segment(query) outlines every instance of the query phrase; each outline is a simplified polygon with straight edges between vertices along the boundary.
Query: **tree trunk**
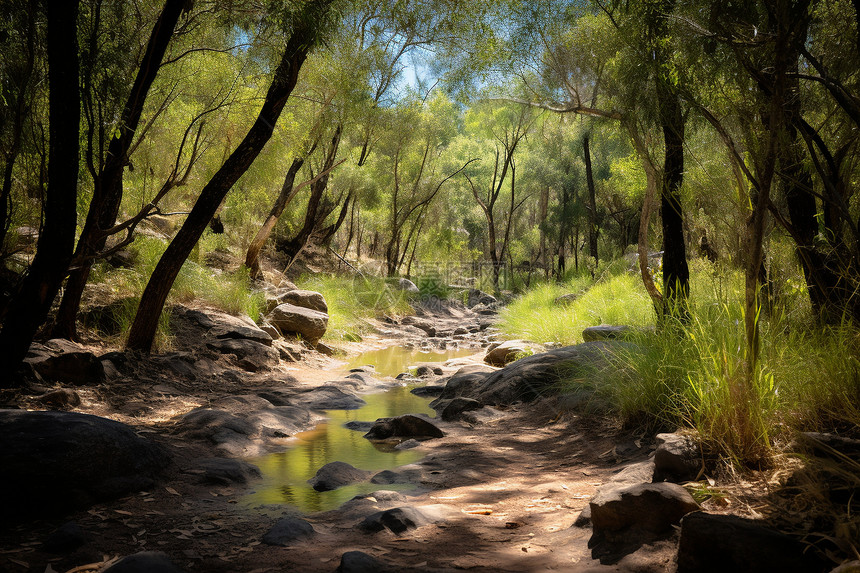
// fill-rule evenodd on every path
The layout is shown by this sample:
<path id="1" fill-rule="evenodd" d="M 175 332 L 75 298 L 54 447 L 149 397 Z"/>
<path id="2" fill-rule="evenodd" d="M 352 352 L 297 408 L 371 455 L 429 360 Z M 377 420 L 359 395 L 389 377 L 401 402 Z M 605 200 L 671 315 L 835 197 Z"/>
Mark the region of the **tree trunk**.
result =
<path id="1" fill-rule="evenodd" d="M 586 172 L 589 204 L 588 211 L 588 220 L 589 228 L 588 232 L 589 250 L 589 255 L 594 258 L 596 266 L 598 261 L 597 224 L 597 211 L 595 186 L 592 171 L 592 167 L 590 149 L 590 135 L 586 135 L 583 140 L 583 149 Z"/>
<path id="2" fill-rule="evenodd" d="M 283 211 L 295 195 L 294 188 L 295 177 L 304 163 L 304 158 L 296 157 L 287 172 L 282 188 L 264 223 L 250 244 L 246 255 L 245 266 L 249 269 L 251 278 L 256 280 L 263 277 L 259 261 L 260 253 Z"/>
<path id="3" fill-rule="evenodd" d="M 664 81 L 658 79 L 658 96 L 665 151 L 664 162 L 664 173 L 661 197 L 661 214 L 663 233 L 663 310 L 666 315 L 684 320 L 688 319 L 687 300 L 689 292 L 689 271 L 686 256 L 686 247 L 683 229 L 683 215 L 680 194 L 684 173 L 684 121 L 678 96 Z"/>
<path id="4" fill-rule="evenodd" d="M 305 5 L 304 12 L 296 21 L 298 27 L 291 33 L 257 119 L 246 135 L 219 170 L 205 186 L 185 222 L 169 245 L 156 267 L 143 293 L 136 316 L 129 333 L 127 348 L 150 352 L 155 335 L 159 318 L 168 295 L 178 273 L 229 190 L 247 170 L 270 138 L 281 112 L 297 82 L 300 69 L 317 38 L 317 32 L 313 27 L 318 23 L 314 16 L 326 13 L 332 0 L 316 0 Z"/>
<path id="5" fill-rule="evenodd" d="M 296 236 L 285 244 L 283 251 L 288 259 L 287 269 L 291 265 L 306 246 L 310 238 L 319 225 L 323 222 L 330 211 L 320 215 L 320 205 L 328 183 L 328 172 L 332 169 L 339 146 L 342 132 L 342 126 L 338 124 L 331 142 L 331 146 L 322 169 L 325 174 L 317 179 L 311 186 L 311 193 L 303 226 Z"/>
<path id="6" fill-rule="evenodd" d="M 94 192 L 84 226 L 75 253 L 75 258 L 82 262 L 70 273 L 52 333 L 52 337 L 77 339 L 76 319 L 84 289 L 89 277 L 93 262 L 92 257 L 104 248 L 108 237 L 103 231 L 114 226 L 122 200 L 124 167 L 128 164 L 128 152 L 136 132 L 149 90 L 155 78 L 179 18 L 188 0 L 167 0 L 152 30 L 145 53 L 122 113 L 117 135 L 111 139 L 103 167 L 94 181 Z"/>
<path id="7" fill-rule="evenodd" d="M 539 227 L 540 235 L 539 260 L 544 272 L 545 278 L 549 278 L 549 267 L 547 259 L 547 236 L 545 223 L 547 219 L 549 198 L 549 188 L 545 187 L 541 192 L 539 210 Z"/>
<path id="8" fill-rule="evenodd" d="M 77 30 L 78 1 L 65 0 L 61 2 L 47 2 L 47 44 L 49 87 L 49 180 L 44 211 L 44 226 L 38 242 L 37 252 L 21 288 L 12 299 L 0 333 L 0 372 L 4 373 L 0 380 L 0 387 L 11 387 L 14 383 L 12 373 L 16 371 L 26 354 L 38 328 L 45 320 L 72 258 L 76 225 L 76 209 L 79 160 L 80 100 L 78 88 L 79 72 Z"/>

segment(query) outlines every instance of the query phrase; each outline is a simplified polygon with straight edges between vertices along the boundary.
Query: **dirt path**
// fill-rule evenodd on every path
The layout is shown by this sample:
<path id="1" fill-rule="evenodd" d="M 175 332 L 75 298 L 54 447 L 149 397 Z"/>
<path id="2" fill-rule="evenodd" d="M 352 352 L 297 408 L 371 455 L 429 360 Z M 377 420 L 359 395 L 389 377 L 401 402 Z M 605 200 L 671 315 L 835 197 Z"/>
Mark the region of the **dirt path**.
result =
<path id="1" fill-rule="evenodd" d="M 338 510 L 304 516 L 318 532 L 312 540 L 281 547 L 263 544 L 260 539 L 279 517 L 298 514 L 291 506 L 270 506 L 261 511 L 249 509 L 239 501 L 250 486 L 201 485 L 197 461 L 217 454 L 208 444 L 185 439 L 173 432 L 176 415 L 226 395 L 244 393 L 271 382 L 270 375 L 220 376 L 221 387 L 185 387 L 180 380 L 159 380 L 184 392 L 161 403 L 149 403 L 146 417 L 135 416 L 128 403 L 147 400 L 144 389 L 128 382 L 98 399 L 95 389 L 82 410 L 132 423 L 144 434 L 166 445 L 177 462 L 157 488 L 56 519 L 42 519 L 0 531 L 0 571 L 90 572 L 111 559 L 145 550 L 165 552 L 186 571 L 240 572 L 295 571 L 334 571 L 344 551 L 361 550 L 401 570 L 542 571 L 664 571 L 673 555 L 669 545 L 635 553 L 615 566 L 604 566 L 591 559 L 587 543 L 591 529 L 571 526 L 596 489 L 627 463 L 645 459 L 649 451 L 629 436 L 626 456 L 618 457 L 619 433 L 605 420 L 558 414 L 548 403 L 514 407 L 495 420 L 473 426 L 463 422 L 444 425 L 446 437 L 421 444 L 426 457 L 417 464 L 424 473 L 423 488 L 391 501 L 372 498 L 346 504 Z M 369 512 L 405 505 L 438 517 L 435 522 L 396 535 L 386 531 L 370 535 L 354 528 Z M 343 362 L 316 355 L 285 368 L 299 389 L 318 386 L 342 371 Z M 89 537 L 81 548 L 61 556 L 43 551 L 42 542 L 63 523 L 73 520 Z M 392 341 L 384 336 L 365 342 L 361 348 L 379 346 Z M 152 374 L 140 378 L 138 385 L 157 381 Z"/>

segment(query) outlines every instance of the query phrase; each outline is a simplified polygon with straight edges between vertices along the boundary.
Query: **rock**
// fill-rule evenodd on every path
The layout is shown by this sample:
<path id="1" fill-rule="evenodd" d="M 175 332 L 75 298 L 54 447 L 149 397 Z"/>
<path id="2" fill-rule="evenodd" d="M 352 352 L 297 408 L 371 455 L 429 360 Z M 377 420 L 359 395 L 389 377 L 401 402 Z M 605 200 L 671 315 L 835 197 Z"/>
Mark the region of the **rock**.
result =
<path id="1" fill-rule="evenodd" d="M 377 473 L 370 479 L 371 483 L 378 484 L 399 484 L 420 483 L 424 477 L 424 472 L 420 465 L 413 464 L 405 466 L 401 466 L 400 471 L 384 470 Z"/>
<path id="2" fill-rule="evenodd" d="M 475 400 L 468 398 L 458 397 L 451 400 L 441 411 L 440 416 L 443 421 L 453 421 L 459 419 L 463 412 L 478 410 L 484 407 L 483 404 Z"/>
<path id="3" fill-rule="evenodd" d="M 364 519 L 358 526 L 359 529 L 367 533 L 376 533 L 381 531 L 387 529 L 396 534 L 401 534 L 409 529 L 413 529 L 431 522 L 421 511 L 409 506 L 404 506 L 375 513 Z"/>
<path id="4" fill-rule="evenodd" d="M 648 460 L 627 465 L 610 478 L 610 482 L 616 484 L 624 484 L 633 485 L 643 483 L 652 483 L 654 477 L 655 465 L 653 460 Z"/>
<path id="5" fill-rule="evenodd" d="M 262 538 L 263 543 L 270 545 L 281 546 L 286 546 L 295 541 L 312 538 L 316 533 L 311 524 L 303 519 L 294 517 L 280 519 Z"/>
<path id="6" fill-rule="evenodd" d="M 365 421 L 351 421 L 344 424 L 343 426 L 348 429 L 355 431 L 359 431 L 365 433 L 369 431 L 373 426 L 375 422 Z"/>
<path id="7" fill-rule="evenodd" d="M 65 352 L 59 355 L 50 355 L 32 359 L 30 358 L 25 359 L 42 378 L 49 381 L 55 381 L 75 385 L 93 385 L 102 383 L 107 380 L 104 366 L 98 357 L 89 352 Z"/>
<path id="8" fill-rule="evenodd" d="M 493 305 L 497 303 L 497 299 L 493 296 L 477 289 L 470 289 L 468 295 L 466 306 L 473 309 L 478 304 L 488 306 Z"/>
<path id="9" fill-rule="evenodd" d="M 411 393 L 417 396 L 422 397 L 436 397 L 440 396 L 443 391 L 445 387 L 444 385 L 426 385 L 428 386 L 417 387 L 410 390 Z"/>
<path id="10" fill-rule="evenodd" d="M 398 289 L 405 292 L 410 293 L 416 294 L 420 292 L 420 290 L 415 283 L 408 279 L 404 278 L 400 278 L 398 281 L 397 286 Z"/>
<path id="11" fill-rule="evenodd" d="M 328 314 L 328 306 L 322 294 L 318 292 L 307 290 L 301 290 L 297 289 L 285 293 L 278 298 L 279 304 L 286 303 Z"/>
<path id="12" fill-rule="evenodd" d="M 284 303 L 272 310 L 268 318 L 270 322 L 284 334 L 291 333 L 299 335 L 310 343 L 315 344 L 325 334 L 328 323 L 328 315 L 322 312 Z"/>
<path id="13" fill-rule="evenodd" d="M 364 400 L 353 394 L 344 391 L 336 386 L 329 385 L 326 385 L 299 393 L 294 396 L 290 399 L 290 403 L 296 405 L 315 410 L 351 410 L 360 408 L 367 404 Z"/>
<path id="14" fill-rule="evenodd" d="M 89 535 L 76 523 L 71 521 L 62 525 L 49 536 L 43 543 L 42 550 L 49 553 L 59 554 L 70 553 L 89 542 Z"/>
<path id="15" fill-rule="evenodd" d="M 0 491 L 7 497 L 3 502 L 4 512 L 11 517 L 21 511 L 29 515 L 59 512 L 88 505 L 94 501 L 110 499 L 151 487 L 162 469 L 170 463 L 170 458 L 160 447 L 137 435 L 131 427 L 111 420 L 81 413 L 44 411 L 0 410 Z"/>
<path id="16" fill-rule="evenodd" d="M 267 334 L 268 334 L 273 341 L 282 338 L 280 331 L 275 327 L 267 321 L 264 320 L 260 326 L 260 329 Z"/>
<path id="17" fill-rule="evenodd" d="M 202 482 L 226 486 L 234 484 L 246 484 L 249 479 L 257 478 L 261 478 L 261 472 L 257 466 L 240 460 L 224 458 L 213 458 L 203 460 L 199 463 L 199 467 L 204 471 L 201 477 Z"/>
<path id="18" fill-rule="evenodd" d="M 437 426 L 428 420 L 412 414 L 406 414 L 398 417 L 378 419 L 364 437 L 370 440 L 385 440 L 391 438 L 412 438 L 419 439 L 440 438 L 445 435 Z"/>
<path id="19" fill-rule="evenodd" d="M 492 366 L 502 367 L 516 360 L 518 356 L 522 356 L 534 352 L 534 347 L 530 343 L 520 340 L 511 340 L 490 347 L 483 361 Z"/>
<path id="20" fill-rule="evenodd" d="M 322 342 L 318 342 L 315 347 L 315 350 L 327 356 L 332 357 L 336 355 L 340 351 Z"/>
<path id="21" fill-rule="evenodd" d="M 679 482 L 695 480 L 702 468 L 702 460 L 699 448 L 693 438 L 687 435 L 672 433 L 661 433 L 656 436 L 656 442 L 657 446 L 654 457 L 655 468 L 654 473 L 654 481 L 668 481 Z"/>
<path id="22" fill-rule="evenodd" d="M 345 462 L 335 461 L 325 465 L 318 470 L 315 476 L 308 481 L 316 491 L 330 491 L 349 484 L 364 481 L 368 479 L 372 472 L 358 469 Z"/>
<path id="23" fill-rule="evenodd" d="M 105 569 L 103 573 L 186 573 L 174 564 L 167 555 L 161 552 L 145 551 L 128 556 L 123 558 L 109 568 Z"/>
<path id="24" fill-rule="evenodd" d="M 556 297 L 553 301 L 553 305 L 558 306 L 565 306 L 571 304 L 583 295 L 579 293 L 569 293 Z"/>
<path id="25" fill-rule="evenodd" d="M 62 409 L 75 407 L 81 405 L 81 400 L 79 394 L 73 390 L 65 388 L 53 390 L 37 397 L 36 400 L 54 409 Z"/>
<path id="26" fill-rule="evenodd" d="M 471 380 L 467 383 L 458 382 L 456 375 L 450 379 L 440 399 L 462 396 L 475 399 L 486 405 L 508 405 L 520 402 L 532 401 L 548 393 L 555 391 L 554 386 L 565 377 L 576 378 L 599 375 L 601 370 L 619 368 L 618 354 L 636 352 L 638 347 L 628 343 L 617 341 L 602 341 L 564 347 L 532 355 L 516 361 L 501 369 L 484 376 L 479 380 Z M 458 388 L 450 388 L 456 380 Z M 434 402 L 431 407 L 436 407 Z"/>
<path id="27" fill-rule="evenodd" d="M 629 326 L 623 325 L 600 325 L 585 328 L 582 333 L 584 342 L 621 339 L 622 340 L 628 339 L 638 331 Z"/>
<path id="28" fill-rule="evenodd" d="M 434 323 L 428 319 L 415 316 L 406 316 L 401 320 L 401 324 L 415 327 L 421 330 L 429 337 L 435 337 L 437 333 Z"/>
<path id="29" fill-rule="evenodd" d="M 405 450 L 414 448 L 419 446 L 422 444 L 418 440 L 412 439 L 408 439 L 396 445 L 395 448 L 397 450 Z"/>
<path id="30" fill-rule="evenodd" d="M 704 512 L 696 512 L 685 516 L 681 522 L 681 531 L 678 552 L 678 573 L 722 573 L 728 571 L 735 573 L 748 573 L 769 571 L 782 573 L 821 572 L 829 571 L 830 567 L 812 551 L 807 551 L 808 545 L 775 530 L 764 527 L 755 521 L 734 516 L 709 514 Z"/>
<path id="31" fill-rule="evenodd" d="M 449 378 L 442 392 L 437 400 L 430 403 L 431 408 L 436 409 L 437 403 L 441 400 L 454 398 L 460 396 L 470 396 L 478 386 L 482 384 L 491 375 L 493 371 L 487 367 L 480 365 L 470 365 L 462 368 Z"/>
<path id="32" fill-rule="evenodd" d="M 253 341 L 267 346 L 271 346 L 273 341 L 273 337 L 261 328 L 246 326 L 233 326 L 222 330 L 216 334 L 216 339 L 241 339 Z"/>
<path id="33" fill-rule="evenodd" d="M 488 305 L 482 304 L 478 304 L 472 307 L 472 311 L 480 315 L 494 315 L 498 312 L 496 304 Z"/>
<path id="34" fill-rule="evenodd" d="M 360 551 L 351 551 L 343 553 L 340 564 L 336 570 L 336 573 L 393 573 L 398 570 L 392 567 L 387 564 L 367 554 Z"/>
<path id="35" fill-rule="evenodd" d="M 590 503 L 582 509 L 572 525 L 573 527 L 577 527 L 582 528 L 587 527 L 591 525 L 591 508 Z"/>
<path id="36" fill-rule="evenodd" d="M 430 377 L 435 375 L 434 369 L 432 367 L 425 365 L 421 365 L 416 368 L 415 373 L 416 377 L 423 378 Z"/>
<path id="37" fill-rule="evenodd" d="M 203 408 L 193 410 L 182 417 L 178 426 L 188 437 L 206 439 L 232 456 L 247 456 L 260 454 L 267 439 L 287 437 L 308 428 L 316 419 L 307 409 L 294 406 L 275 406 L 259 410 L 238 408 L 233 406 L 237 413 L 214 408 Z"/>
<path id="38" fill-rule="evenodd" d="M 222 354 L 230 354 L 234 355 L 243 369 L 251 372 L 255 372 L 268 368 L 280 358 L 277 351 L 269 346 L 247 339 L 240 339 L 226 338 L 218 339 L 206 343 L 207 347 Z M 271 338 L 268 343 L 271 344 Z"/>
<path id="39" fill-rule="evenodd" d="M 602 563 L 614 563 L 621 557 L 632 552 L 645 544 L 670 536 L 674 532 L 673 525 L 677 525 L 683 516 L 700 508 L 684 487 L 670 483 L 657 483 L 611 488 L 602 488 L 590 503 L 593 532 L 588 544 L 592 551 L 592 558 L 600 558 Z"/>

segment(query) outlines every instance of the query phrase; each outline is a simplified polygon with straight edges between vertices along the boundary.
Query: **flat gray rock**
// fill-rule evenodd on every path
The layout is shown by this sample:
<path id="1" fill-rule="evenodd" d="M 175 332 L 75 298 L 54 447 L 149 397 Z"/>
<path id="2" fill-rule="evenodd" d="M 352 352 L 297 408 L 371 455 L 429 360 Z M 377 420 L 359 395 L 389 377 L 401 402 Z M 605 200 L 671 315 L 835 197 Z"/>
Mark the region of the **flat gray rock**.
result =
<path id="1" fill-rule="evenodd" d="M 326 313 L 293 305 L 288 303 L 280 304 L 272 310 L 268 317 L 269 322 L 284 334 L 295 334 L 314 345 L 326 332 L 329 317 Z"/>
<path id="2" fill-rule="evenodd" d="M 251 479 L 262 477 L 260 470 L 257 466 L 240 460 L 225 458 L 213 458 L 203 460 L 199 464 L 199 468 L 203 470 L 201 477 L 202 482 L 226 486 L 234 484 L 245 484 Z"/>
<path id="3" fill-rule="evenodd" d="M 396 534 L 400 534 L 410 529 L 416 528 L 431 522 L 430 519 L 417 509 L 410 506 L 404 506 L 378 512 L 370 515 L 357 525 L 358 529 L 367 533 L 376 533 L 387 529 Z"/>

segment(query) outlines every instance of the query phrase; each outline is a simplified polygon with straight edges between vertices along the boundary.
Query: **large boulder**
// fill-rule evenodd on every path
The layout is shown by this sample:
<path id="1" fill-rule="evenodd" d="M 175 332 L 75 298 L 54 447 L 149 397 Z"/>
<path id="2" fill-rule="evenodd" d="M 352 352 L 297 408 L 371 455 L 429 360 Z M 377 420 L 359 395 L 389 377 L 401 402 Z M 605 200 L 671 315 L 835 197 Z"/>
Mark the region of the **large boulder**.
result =
<path id="1" fill-rule="evenodd" d="M 632 552 L 643 545 L 672 535 L 675 526 L 679 524 L 683 516 L 700 508 L 684 487 L 670 483 L 657 483 L 609 488 L 602 488 L 590 503 L 593 533 L 588 543 L 593 557 L 611 563 Z"/>
<path id="2" fill-rule="evenodd" d="M 636 351 L 637 347 L 628 343 L 617 341 L 587 342 L 586 343 L 554 349 L 522 358 L 480 379 L 474 373 L 467 379 L 458 380 L 460 372 L 450 379 L 440 399 L 430 405 L 435 408 L 442 400 L 461 396 L 475 399 L 486 405 L 508 405 L 518 402 L 528 402 L 555 391 L 559 381 L 599 375 L 602 370 L 618 368 L 619 355 Z"/>
<path id="3" fill-rule="evenodd" d="M 269 322 L 285 334 L 297 334 L 312 344 L 316 343 L 325 334 L 328 323 L 328 317 L 326 313 L 297 306 L 287 303 L 279 305 L 273 309 L 268 318 Z"/>
<path id="4" fill-rule="evenodd" d="M 100 359 L 91 352 L 81 351 L 70 351 L 57 355 L 41 353 L 29 357 L 25 359 L 42 378 L 49 381 L 56 381 L 76 385 L 93 385 L 105 382 L 107 378 L 104 366 Z"/>
<path id="5" fill-rule="evenodd" d="M 366 404 L 365 400 L 336 386 L 330 385 L 325 385 L 313 389 L 304 391 L 294 395 L 290 400 L 291 404 L 315 410 L 351 410 L 360 408 Z"/>
<path id="6" fill-rule="evenodd" d="M 365 481 L 371 476 L 372 472 L 367 471 L 356 468 L 346 462 L 335 461 L 324 465 L 317 472 L 315 476 L 307 481 L 316 491 L 329 491 L 354 483 Z"/>
<path id="7" fill-rule="evenodd" d="M 216 339 L 206 343 L 206 347 L 221 354 L 229 354 L 235 356 L 240 367 L 247 371 L 254 372 L 266 369 L 279 360 L 279 353 L 272 347 L 254 340 L 238 338 Z M 271 338 L 266 335 L 269 339 L 269 345 L 273 344 Z"/>
<path id="8" fill-rule="evenodd" d="M 130 426 L 111 420 L 81 413 L 41 411 L 0 410 L 0 491 L 5 497 L 2 504 L 4 513 L 11 516 L 23 511 L 29 515 L 58 512 L 87 505 L 95 501 L 112 498 L 151 487 L 159 474 L 170 462 L 170 458 L 162 448 L 136 434 Z"/>
<path id="9" fill-rule="evenodd" d="M 486 366 L 478 365 L 469 365 L 461 368 L 448 379 L 438 399 L 430 403 L 430 406 L 435 409 L 444 401 L 452 399 L 459 396 L 469 397 L 473 395 L 476 388 L 486 381 L 486 380 L 494 371 Z"/>
<path id="10" fill-rule="evenodd" d="M 440 438 L 445 435 L 437 426 L 427 419 L 411 414 L 407 414 L 398 417 L 378 419 L 364 437 L 370 440 L 384 440 L 401 438 L 403 439 L 412 438 L 419 439 Z"/>
<path id="11" fill-rule="evenodd" d="M 685 516 L 681 522 L 681 530 L 678 554 L 678 573 L 722 573 L 728 571 L 735 573 L 773 572 L 788 573 L 812 573 L 829 571 L 830 567 L 810 549 L 809 545 L 782 533 L 763 526 L 755 521 L 735 516 L 710 514 L 702 512 L 695 512 Z"/>
<path id="12" fill-rule="evenodd" d="M 297 289 L 285 293 L 279 297 L 279 303 L 282 304 L 286 303 L 305 308 L 318 311 L 324 313 L 328 313 L 328 307 L 325 298 L 321 293 L 314 291 Z"/>

